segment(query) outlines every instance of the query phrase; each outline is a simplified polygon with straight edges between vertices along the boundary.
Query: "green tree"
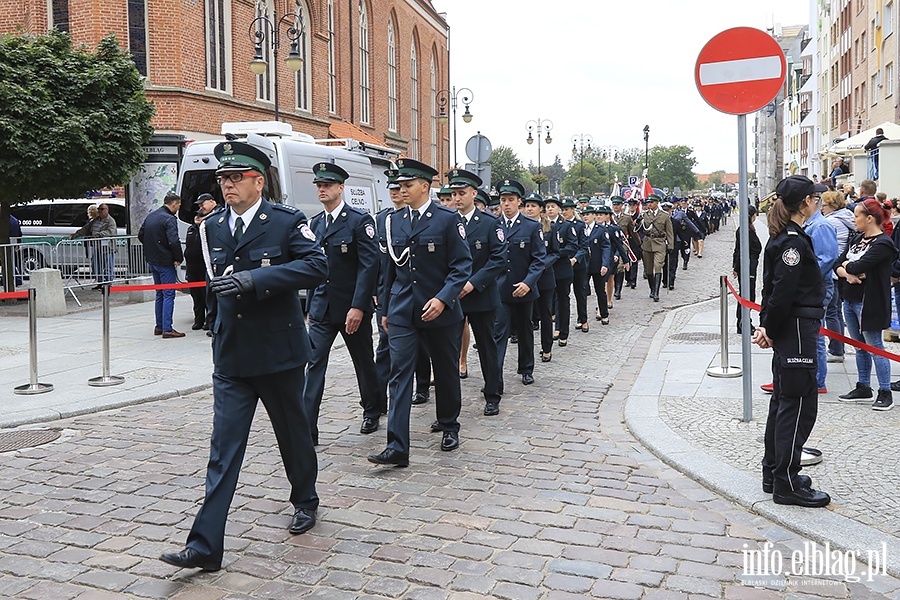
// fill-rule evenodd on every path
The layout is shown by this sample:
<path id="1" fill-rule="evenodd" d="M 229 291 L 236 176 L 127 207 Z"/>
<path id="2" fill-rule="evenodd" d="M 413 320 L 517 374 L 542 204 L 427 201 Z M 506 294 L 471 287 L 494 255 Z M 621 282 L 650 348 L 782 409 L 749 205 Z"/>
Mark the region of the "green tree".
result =
<path id="1" fill-rule="evenodd" d="M 503 179 L 514 179 L 519 181 L 528 188 L 531 182 L 520 160 L 512 148 L 505 146 L 498 146 L 492 150 L 491 156 L 485 163 L 491 165 L 492 175 L 492 185 Z"/>
<path id="2" fill-rule="evenodd" d="M 693 171 L 697 159 L 692 156 L 694 149 L 683 145 L 673 146 L 655 146 L 650 149 L 649 158 L 649 172 L 648 177 L 652 185 L 657 188 L 667 187 L 671 190 L 675 187 L 679 187 L 683 190 L 693 190 L 696 186 L 696 178 Z"/>
<path id="3" fill-rule="evenodd" d="M 590 196 L 605 191 L 606 187 L 606 178 L 605 171 L 599 174 L 594 162 L 586 159 L 583 164 L 583 168 L 580 160 L 574 160 L 570 163 L 570 167 L 567 175 L 562 184 L 562 189 L 564 194 L 577 196 L 584 195 Z"/>
<path id="4" fill-rule="evenodd" d="M 153 106 L 146 98 L 142 80 L 127 50 L 121 49 L 114 35 L 104 38 L 94 53 L 82 46 L 74 48 L 68 35 L 54 30 L 45 35 L 0 35 L 0 167 L 6 178 L 0 190 L 0 244 L 9 241 L 9 208 L 12 203 L 27 202 L 35 198 L 70 197 L 83 195 L 86 191 L 125 184 L 144 159 L 142 148 L 152 133 Z M 12 269 L 3 269 L 10 276 Z"/>
<path id="5" fill-rule="evenodd" d="M 709 186 L 720 186 L 724 184 L 726 172 L 723 170 L 718 170 L 713 172 L 709 175 L 708 182 Z"/>

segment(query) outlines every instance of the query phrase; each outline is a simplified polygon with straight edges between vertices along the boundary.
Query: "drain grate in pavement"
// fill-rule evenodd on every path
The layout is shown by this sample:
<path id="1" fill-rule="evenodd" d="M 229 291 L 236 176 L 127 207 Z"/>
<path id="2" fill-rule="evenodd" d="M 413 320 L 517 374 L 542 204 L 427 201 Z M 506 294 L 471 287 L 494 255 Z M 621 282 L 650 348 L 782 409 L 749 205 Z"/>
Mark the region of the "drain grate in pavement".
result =
<path id="1" fill-rule="evenodd" d="M 0 432 L 0 453 L 14 451 L 37 446 L 49 443 L 59 438 L 61 434 L 61 430 L 57 429 L 42 429 L 40 430 L 28 430 Z"/>
<path id="2" fill-rule="evenodd" d="M 687 332 L 669 336 L 669 339 L 678 341 L 699 343 L 712 342 L 720 342 L 720 334 L 716 333 L 702 332 Z"/>

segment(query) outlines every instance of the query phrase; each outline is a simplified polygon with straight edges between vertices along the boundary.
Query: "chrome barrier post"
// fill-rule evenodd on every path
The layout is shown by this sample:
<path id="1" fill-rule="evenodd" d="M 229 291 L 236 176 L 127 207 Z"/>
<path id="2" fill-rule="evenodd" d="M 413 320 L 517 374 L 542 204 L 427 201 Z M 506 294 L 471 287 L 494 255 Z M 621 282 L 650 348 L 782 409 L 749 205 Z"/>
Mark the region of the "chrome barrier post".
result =
<path id="1" fill-rule="evenodd" d="M 111 376 L 109 364 L 110 310 L 110 285 L 103 285 L 101 289 L 102 297 L 102 366 L 103 372 L 102 376 L 89 379 L 88 385 L 96 387 L 102 387 L 116 385 L 120 384 L 124 382 L 124 377 L 120 376 Z"/>
<path id="2" fill-rule="evenodd" d="M 35 289 L 31 288 L 28 291 L 29 344 L 30 383 L 25 385 L 14 387 L 14 393 L 21 395 L 31 395 L 49 392 L 53 390 L 53 384 L 41 383 L 38 382 L 37 368 L 37 326 Z"/>
<path id="3" fill-rule="evenodd" d="M 727 326 L 728 326 L 728 309 L 726 277 L 722 276 L 720 279 L 720 327 L 721 347 L 720 351 L 721 359 L 721 364 L 717 367 L 710 366 L 707 370 L 707 374 L 712 377 L 723 378 L 736 378 L 742 375 L 742 368 L 729 365 L 729 356 Z"/>

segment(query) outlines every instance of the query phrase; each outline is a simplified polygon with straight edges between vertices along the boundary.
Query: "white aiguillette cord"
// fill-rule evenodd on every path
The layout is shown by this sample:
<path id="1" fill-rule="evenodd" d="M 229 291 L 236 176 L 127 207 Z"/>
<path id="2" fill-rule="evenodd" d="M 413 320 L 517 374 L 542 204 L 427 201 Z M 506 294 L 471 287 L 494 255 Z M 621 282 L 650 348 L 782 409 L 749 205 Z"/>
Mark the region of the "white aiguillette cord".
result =
<path id="1" fill-rule="evenodd" d="M 205 218 L 200 225 L 201 249 L 208 277 L 211 281 L 216 276 L 212 266 L 210 252 L 209 250 Z M 231 275 L 234 269 L 233 265 L 229 265 L 222 273 L 223 276 Z"/>
<path id="2" fill-rule="evenodd" d="M 403 267 L 408 263 L 409 259 L 410 250 L 408 246 L 402 252 L 399 257 L 395 254 L 392 246 L 391 223 L 391 219 L 392 215 L 388 214 L 386 218 L 385 227 L 386 231 L 387 249 L 393 262 L 399 267 Z"/>

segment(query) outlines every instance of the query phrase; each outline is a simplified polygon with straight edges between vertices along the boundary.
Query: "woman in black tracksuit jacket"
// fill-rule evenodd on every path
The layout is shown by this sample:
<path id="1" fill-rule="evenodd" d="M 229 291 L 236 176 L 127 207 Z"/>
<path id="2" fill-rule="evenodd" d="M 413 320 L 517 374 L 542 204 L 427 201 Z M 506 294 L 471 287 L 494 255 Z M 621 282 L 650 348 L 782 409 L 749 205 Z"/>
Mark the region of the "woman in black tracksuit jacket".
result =
<path id="1" fill-rule="evenodd" d="M 770 238 L 765 248 L 760 324 L 753 335 L 753 342 L 763 348 L 774 348 L 772 367 L 774 387 L 770 402 L 765 431 L 765 448 L 762 466 L 763 491 L 774 492 L 773 501 L 777 504 L 789 504 L 810 507 L 824 507 L 831 501 L 828 494 L 812 489 L 810 478 L 799 474 L 802 448 L 814 426 L 817 414 L 818 388 L 816 379 L 817 361 L 817 336 L 824 309 L 825 288 L 811 240 L 801 227 L 817 209 L 815 197 L 827 188 L 815 184 L 804 176 L 792 176 L 780 181 L 775 190 L 779 197 L 768 212 Z"/>

